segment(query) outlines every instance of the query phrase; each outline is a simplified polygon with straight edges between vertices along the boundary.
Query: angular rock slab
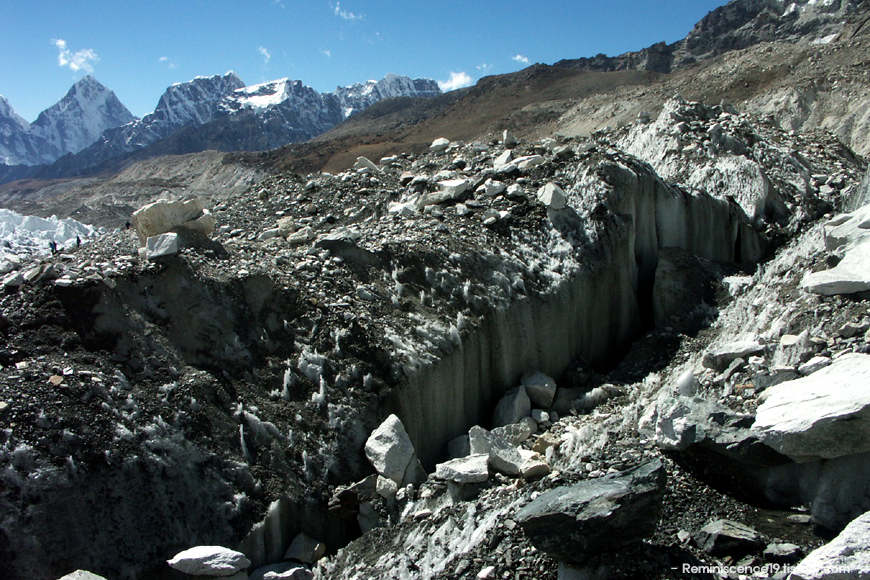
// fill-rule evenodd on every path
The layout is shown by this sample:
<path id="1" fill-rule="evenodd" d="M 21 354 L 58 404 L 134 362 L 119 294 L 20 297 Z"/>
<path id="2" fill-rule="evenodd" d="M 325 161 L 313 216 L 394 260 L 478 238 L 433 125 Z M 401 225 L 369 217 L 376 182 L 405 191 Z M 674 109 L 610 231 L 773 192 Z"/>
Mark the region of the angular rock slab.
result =
<path id="1" fill-rule="evenodd" d="M 766 390 L 766 400 L 758 408 L 753 428 L 764 443 L 796 461 L 805 462 L 817 459 L 830 459 L 870 451 L 870 355 L 851 354 L 842 357 L 830 365 L 806 377 L 781 383 Z"/>
<path id="2" fill-rule="evenodd" d="M 518 450 L 503 438 L 478 426 L 474 426 L 469 430 L 470 451 L 471 455 L 482 454 L 487 454 L 489 465 L 495 470 L 510 475 L 520 475 L 524 461 Z"/>
<path id="3" fill-rule="evenodd" d="M 177 554 L 167 562 L 169 566 L 186 574 L 202 576 L 231 576 L 248 567 L 251 563 L 243 553 L 219 546 L 196 546 Z"/>
<path id="4" fill-rule="evenodd" d="M 269 565 L 258 568 L 250 574 L 249 580 L 312 580 L 314 576 L 309 568 L 294 562 L 282 562 L 275 564 Z"/>
<path id="5" fill-rule="evenodd" d="M 818 548 L 812 552 L 793 569 L 789 579 L 794 580 L 846 580 L 870 578 L 870 511 L 852 521 L 832 542 Z"/>
<path id="6" fill-rule="evenodd" d="M 392 414 L 370 435 L 365 445 L 365 452 L 366 456 L 377 472 L 384 477 L 392 480 L 398 485 L 402 484 L 408 466 L 415 454 L 413 445 L 401 421 L 396 415 Z"/>
<path id="7" fill-rule="evenodd" d="M 595 557 L 643 539 L 653 534 L 661 510 L 666 478 L 665 468 L 660 460 L 655 460 L 628 471 L 597 479 L 588 480 L 571 486 L 564 486 L 546 492 L 522 508 L 515 518 L 535 547 L 546 552 L 558 560 L 581 565 Z"/>
<path id="8" fill-rule="evenodd" d="M 489 456 L 486 454 L 478 454 L 451 460 L 436 465 L 435 477 L 443 480 L 452 481 L 459 484 L 480 483 L 486 481 L 489 477 Z"/>
<path id="9" fill-rule="evenodd" d="M 827 252 L 833 252 L 839 248 L 853 243 L 866 236 L 870 235 L 870 205 L 866 205 L 851 213 L 838 215 L 827 222 L 824 227 L 825 231 L 825 244 Z"/>
<path id="10" fill-rule="evenodd" d="M 175 233 L 164 233 L 154 236 L 148 237 L 145 246 L 147 259 L 152 260 L 160 257 L 178 253 L 178 235 Z"/>
<path id="11" fill-rule="evenodd" d="M 701 549 L 714 556 L 737 555 L 742 556 L 754 552 L 763 545 L 760 534 L 755 530 L 737 522 L 722 519 L 711 522 L 700 529 L 696 537 L 696 541 Z"/>
<path id="12" fill-rule="evenodd" d="M 742 341 L 737 341 L 715 347 L 705 353 L 702 362 L 703 366 L 719 372 L 723 371 L 735 360 L 739 358 L 746 358 L 753 355 L 756 355 L 764 351 L 764 346 L 755 341 L 746 340 Z"/>
<path id="13" fill-rule="evenodd" d="M 870 234 L 847 247 L 843 259 L 833 268 L 817 272 L 806 274 L 800 284 L 803 289 L 811 293 L 828 296 L 870 291 Z"/>

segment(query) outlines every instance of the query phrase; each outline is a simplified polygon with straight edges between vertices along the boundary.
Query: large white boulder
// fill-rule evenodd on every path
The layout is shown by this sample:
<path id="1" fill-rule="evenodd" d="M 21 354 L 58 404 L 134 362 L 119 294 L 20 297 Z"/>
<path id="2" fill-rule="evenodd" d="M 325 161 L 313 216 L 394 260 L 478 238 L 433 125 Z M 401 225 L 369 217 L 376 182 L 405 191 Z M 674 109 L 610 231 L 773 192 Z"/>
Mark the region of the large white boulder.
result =
<path id="1" fill-rule="evenodd" d="M 231 576 L 248 567 L 251 563 L 243 553 L 220 546 L 196 546 L 177 554 L 167 562 L 169 566 L 186 574 L 201 576 Z"/>
<path id="2" fill-rule="evenodd" d="M 359 171 L 367 171 L 373 173 L 380 173 L 380 168 L 370 160 L 363 156 L 357 158 L 354 168 Z"/>
<path id="3" fill-rule="evenodd" d="M 831 269 L 806 274 L 801 282 L 802 288 L 809 292 L 822 295 L 836 295 L 870 291 L 870 205 L 866 205 L 851 213 L 836 216 L 825 224 L 825 244 L 827 251 L 841 256 L 840 262 Z"/>
<path id="4" fill-rule="evenodd" d="M 789 580 L 846 580 L 870 578 L 870 512 L 867 512 L 853 521 L 831 542 L 814 550 L 792 570 Z"/>
<path id="5" fill-rule="evenodd" d="M 503 152 L 493 160 L 493 166 L 496 168 L 504 166 L 510 163 L 513 159 L 513 155 L 511 150 L 506 150 Z"/>
<path id="6" fill-rule="evenodd" d="M 449 147 L 450 143 L 449 139 L 443 138 L 436 138 L 430 146 L 430 151 L 435 153 L 445 151 Z"/>
<path id="7" fill-rule="evenodd" d="M 392 414 L 370 435 L 365 445 L 365 452 L 366 456 L 377 472 L 384 477 L 393 480 L 397 485 L 401 485 L 408 467 L 415 455 L 414 447 L 401 421 L 396 415 Z"/>
<path id="8" fill-rule="evenodd" d="M 470 188 L 470 182 L 466 179 L 453 179 L 438 182 L 438 186 L 441 192 L 450 196 L 450 199 L 457 199 Z"/>
<path id="9" fill-rule="evenodd" d="M 140 246 L 144 246 L 148 237 L 168 232 L 177 227 L 183 226 L 207 235 L 211 234 L 214 230 L 215 223 L 214 216 L 207 211 L 200 200 L 195 199 L 186 201 L 170 201 L 162 200 L 148 204 L 144 206 L 132 214 L 132 219 L 138 235 Z"/>
<path id="10" fill-rule="evenodd" d="M 806 377 L 784 382 L 767 389 L 764 402 L 758 407 L 753 428 L 764 443 L 798 462 L 805 462 L 821 458 L 828 459 L 858 454 L 870 451 L 870 362 L 870 355 L 853 353 L 842 357 L 830 365 Z"/>

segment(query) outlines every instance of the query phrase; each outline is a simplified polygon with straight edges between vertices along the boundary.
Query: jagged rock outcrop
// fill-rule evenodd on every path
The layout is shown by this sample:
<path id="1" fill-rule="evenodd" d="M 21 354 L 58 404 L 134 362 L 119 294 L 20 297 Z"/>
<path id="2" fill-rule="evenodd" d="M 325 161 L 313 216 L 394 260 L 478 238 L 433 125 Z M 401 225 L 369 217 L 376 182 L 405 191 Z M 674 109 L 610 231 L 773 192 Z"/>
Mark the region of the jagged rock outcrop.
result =
<path id="1" fill-rule="evenodd" d="M 661 42 L 639 51 L 612 57 L 602 54 L 593 57 L 558 61 L 557 66 L 595 71 L 646 70 L 666 73 L 727 52 L 746 48 L 762 42 L 829 42 L 841 32 L 848 17 L 859 10 L 860 2 L 853 0 L 836 0 L 825 2 L 810 0 L 733 0 L 725 5 L 715 9 L 698 22 L 685 38 L 670 45 Z"/>

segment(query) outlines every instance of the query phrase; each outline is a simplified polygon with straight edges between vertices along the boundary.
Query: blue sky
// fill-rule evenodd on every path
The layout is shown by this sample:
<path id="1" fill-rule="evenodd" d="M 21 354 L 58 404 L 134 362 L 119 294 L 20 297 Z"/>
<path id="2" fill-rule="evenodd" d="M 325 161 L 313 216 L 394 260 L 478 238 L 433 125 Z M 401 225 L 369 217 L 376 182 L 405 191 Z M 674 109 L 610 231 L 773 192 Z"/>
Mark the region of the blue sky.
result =
<path id="1" fill-rule="evenodd" d="M 525 2 L 478 0 L 418 2 L 375 0 L 309 0 L 301 3 L 290 0 L 4 0 L 0 5 L 0 91 L 19 115 L 30 121 L 62 97 L 76 80 L 89 73 L 115 92 L 136 117 L 152 112 L 167 85 L 234 70 L 249 85 L 285 77 L 296 78 L 322 92 L 392 73 L 437 79 L 448 88 L 472 84 L 484 75 L 513 72 L 534 63 L 547 63 L 604 53 L 611 55 L 683 38 L 697 21 L 726 0 L 592 0 Z"/>

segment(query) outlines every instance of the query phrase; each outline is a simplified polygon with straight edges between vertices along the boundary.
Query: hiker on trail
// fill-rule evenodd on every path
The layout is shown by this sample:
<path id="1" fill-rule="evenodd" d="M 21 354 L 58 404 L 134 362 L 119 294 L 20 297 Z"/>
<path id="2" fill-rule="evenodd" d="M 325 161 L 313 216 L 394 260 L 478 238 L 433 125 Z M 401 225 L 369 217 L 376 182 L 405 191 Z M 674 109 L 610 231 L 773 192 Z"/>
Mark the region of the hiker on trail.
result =
<path id="1" fill-rule="evenodd" d="M 49 244 L 50 250 L 52 255 L 56 255 L 58 253 L 58 249 L 57 244 L 56 242 L 52 240 Z"/>

